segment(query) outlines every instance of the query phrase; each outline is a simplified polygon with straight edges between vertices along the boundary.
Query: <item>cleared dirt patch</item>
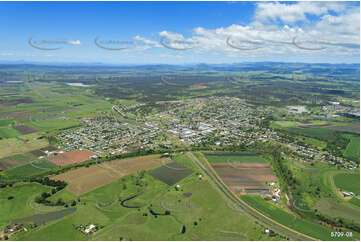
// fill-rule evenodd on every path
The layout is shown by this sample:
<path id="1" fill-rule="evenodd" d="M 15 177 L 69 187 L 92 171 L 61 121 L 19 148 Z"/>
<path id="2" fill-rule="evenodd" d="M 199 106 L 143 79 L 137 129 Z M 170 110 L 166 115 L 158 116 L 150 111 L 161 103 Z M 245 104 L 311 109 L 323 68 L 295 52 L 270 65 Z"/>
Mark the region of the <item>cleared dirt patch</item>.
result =
<path id="1" fill-rule="evenodd" d="M 88 168 L 84 167 L 74 170 L 53 177 L 50 179 L 57 180 L 62 180 L 68 182 L 69 184 L 66 188 L 68 191 L 76 195 L 84 194 L 97 188 L 103 186 L 124 176 L 130 174 L 140 171 L 150 169 L 159 165 L 160 165 L 160 155 L 150 155 L 148 156 L 144 156 L 117 160 L 107 163 L 103 163 L 99 165 L 95 165 Z"/>
<path id="2" fill-rule="evenodd" d="M 52 162 L 58 166 L 63 166 L 71 164 L 79 163 L 90 159 L 91 156 L 96 155 L 96 154 L 90 151 L 86 150 L 75 150 L 73 151 L 56 154 L 49 158 L 48 160 Z"/>

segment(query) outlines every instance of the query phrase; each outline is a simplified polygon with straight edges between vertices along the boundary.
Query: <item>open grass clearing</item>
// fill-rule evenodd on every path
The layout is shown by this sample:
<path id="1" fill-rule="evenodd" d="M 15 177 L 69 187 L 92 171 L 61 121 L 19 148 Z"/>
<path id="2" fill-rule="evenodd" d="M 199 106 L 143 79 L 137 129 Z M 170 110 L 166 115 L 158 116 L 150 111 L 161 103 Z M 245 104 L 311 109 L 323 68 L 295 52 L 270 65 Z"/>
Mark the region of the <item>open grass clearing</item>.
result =
<path id="1" fill-rule="evenodd" d="M 334 182 L 337 188 L 341 189 L 343 191 L 352 192 L 357 195 L 361 194 L 360 193 L 360 173 L 352 173 L 354 174 L 348 173 L 339 173 L 341 174 L 336 174 L 333 176 Z"/>
<path id="2" fill-rule="evenodd" d="M 10 126 L 3 126 L 1 127 L 0 128 L 0 138 L 4 139 L 16 137 L 22 134 L 14 128 Z"/>
<path id="3" fill-rule="evenodd" d="M 44 138 L 40 138 L 40 137 L 41 136 L 36 133 L 33 134 L 25 135 L 20 136 L 16 138 L 12 138 L 0 140 L 0 158 L 3 158 L 11 156 L 18 154 L 22 154 L 27 152 L 45 147 L 49 145 L 48 140 Z"/>
<path id="4" fill-rule="evenodd" d="M 360 136 L 348 134 L 345 134 L 344 137 L 348 138 L 350 141 L 345 150 L 343 154 L 346 158 L 359 162 L 360 160 Z"/>

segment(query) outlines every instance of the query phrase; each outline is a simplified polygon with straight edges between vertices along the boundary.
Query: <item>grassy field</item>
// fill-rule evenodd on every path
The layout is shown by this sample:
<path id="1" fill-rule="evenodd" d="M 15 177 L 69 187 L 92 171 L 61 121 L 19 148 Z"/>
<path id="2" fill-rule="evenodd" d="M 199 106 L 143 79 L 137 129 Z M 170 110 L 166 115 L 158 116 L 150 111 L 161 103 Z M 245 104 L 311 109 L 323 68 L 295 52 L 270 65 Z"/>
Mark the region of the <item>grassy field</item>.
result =
<path id="1" fill-rule="evenodd" d="M 46 171 L 57 167 L 57 166 L 50 162 L 44 159 L 36 161 L 32 164 L 27 164 L 9 169 L 8 169 L 3 172 L 2 173 L 6 179 L 11 180 L 20 179 L 25 177 L 29 177 L 40 174 Z"/>
<path id="2" fill-rule="evenodd" d="M 353 197 L 353 198 L 349 200 L 349 204 L 350 203 L 358 207 L 360 207 L 360 199 Z"/>
<path id="3" fill-rule="evenodd" d="M 254 154 L 246 153 L 211 153 L 205 152 L 204 154 L 209 162 L 213 163 L 214 162 L 219 162 L 223 163 L 228 161 L 231 162 L 245 162 L 249 163 L 254 162 L 266 162 L 266 160 L 258 155 Z"/>
<path id="4" fill-rule="evenodd" d="M 10 168 L 17 166 L 23 165 L 28 163 L 28 162 L 33 160 L 37 158 L 31 153 L 25 153 L 23 154 L 13 155 L 8 157 L 2 158 L 0 160 L 0 169 L 4 170 Z"/>
<path id="5" fill-rule="evenodd" d="M 5 138 L 11 138 L 21 135 L 21 133 L 12 127 L 8 126 L 2 126 L 4 127 L 0 127 L 0 137 Z"/>
<path id="6" fill-rule="evenodd" d="M 348 138 L 350 141 L 346 148 L 346 149 L 344 152 L 344 156 L 349 159 L 360 162 L 360 136 L 348 134 L 345 134 L 344 137 Z"/>
<path id="7" fill-rule="evenodd" d="M 294 229 L 303 233 L 322 240 L 338 240 L 342 239 L 349 240 L 354 240 L 359 238 L 359 234 L 356 235 L 353 231 L 355 238 L 345 238 L 347 237 L 339 238 L 332 238 L 330 235 L 333 229 L 319 225 L 320 224 L 310 222 L 300 218 L 296 217 L 289 213 L 288 213 L 266 201 L 260 196 L 253 196 L 245 195 L 240 197 L 245 201 L 251 206 L 255 208 L 264 214 L 277 221 L 282 224 Z"/>
<path id="8" fill-rule="evenodd" d="M 13 155 L 26 153 L 27 152 L 45 147 L 49 145 L 48 141 L 44 138 L 39 139 L 40 135 L 36 133 L 32 134 L 26 135 L 22 135 L 16 138 L 12 138 L 0 140 L 0 158 L 8 157 Z"/>
<path id="9" fill-rule="evenodd" d="M 192 174 L 178 183 L 182 186 L 178 191 L 151 176 L 148 171 L 143 174 L 137 174 L 129 175 L 98 188 L 80 196 L 76 212 L 60 220 L 54 221 L 30 231 L 17 234 L 12 239 L 19 240 L 129 240 L 254 240 L 281 240 L 280 236 L 270 237 L 263 233 L 264 228 L 254 222 L 254 220 L 246 215 L 229 208 L 221 193 L 206 179 L 199 179 L 196 173 Z M 92 223 L 105 227 L 92 235 L 85 235 L 75 229 L 77 225 Z M 126 202 L 130 205 L 139 205 L 141 208 L 128 208 L 120 206 L 120 201 L 140 192 L 142 192 L 139 196 Z M 194 168 L 185 156 L 177 156 L 175 159 Z M 74 198 L 66 191 L 56 194 L 65 200 Z M 154 212 L 163 214 L 168 209 L 171 215 L 152 215 L 149 210 L 149 206 Z M 186 231 L 183 235 L 181 231 L 184 224 Z M 95 205 L 104 204 L 100 208 Z M 190 194 L 187 198 L 185 193 Z"/>
<path id="10" fill-rule="evenodd" d="M 37 212 L 30 208 L 28 203 L 43 192 L 48 192 L 51 190 L 50 187 L 44 186 L 37 183 L 20 183 L 10 187 L 0 188 L 0 223 L 7 223 L 13 220 L 23 218 L 34 215 Z M 13 196 L 14 198 L 9 201 L 8 197 Z"/>
<path id="11" fill-rule="evenodd" d="M 8 125 L 13 123 L 15 121 L 13 119 L 9 118 L 5 119 L 0 119 L 0 126 L 8 126 Z"/>
<path id="12" fill-rule="evenodd" d="M 313 121 L 305 123 L 294 121 L 272 121 L 271 123 L 271 127 L 274 128 L 286 128 L 293 127 L 306 126 L 310 126 L 310 127 L 314 125 L 325 125 L 329 123 L 326 121 Z"/>
<path id="13" fill-rule="evenodd" d="M 332 138 L 334 135 L 336 131 L 330 130 L 332 129 L 315 127 L 313 128 L 288 128 L 287 130 L 293 133 L 310 136 L 310 137 L 319 138 L 326 140 Z"/>
<path id="14" fill-rule="evenodd" d="M 343 191 L 346 191 L 356 193 L 354 194 L 359 195 L 360 193 L 360 175 L 359 173 L 355 174 L 344 173 L 342 174 L 338 174 L 334 175 L 334 182 L 337 188 L 339 188 Z"/>

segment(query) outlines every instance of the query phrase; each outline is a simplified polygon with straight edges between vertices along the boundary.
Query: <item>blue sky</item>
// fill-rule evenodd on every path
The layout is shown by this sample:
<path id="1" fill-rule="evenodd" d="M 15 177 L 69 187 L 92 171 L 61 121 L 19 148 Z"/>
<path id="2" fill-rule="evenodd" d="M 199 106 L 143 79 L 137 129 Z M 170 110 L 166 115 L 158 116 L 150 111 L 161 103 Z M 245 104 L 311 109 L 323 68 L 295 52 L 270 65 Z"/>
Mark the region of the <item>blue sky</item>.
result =
<path id="1" fill-rule="evenodd" d="M 99 62 L 119 64 L 151 64 L 162 63 L 167 64 L 204 63 L 225 63 L 259 61 L 269 61 L 355 63 L 360 61 L 359 41 L 360 30 L 359 21 L 359 2 L 201 2 L 106 2 L 36 2 L 32 3 L 10 2 L 0 2 L 1 39 L 0 44 L 0 60 L 14 61 L 19 60 L 43 62 Z"/>

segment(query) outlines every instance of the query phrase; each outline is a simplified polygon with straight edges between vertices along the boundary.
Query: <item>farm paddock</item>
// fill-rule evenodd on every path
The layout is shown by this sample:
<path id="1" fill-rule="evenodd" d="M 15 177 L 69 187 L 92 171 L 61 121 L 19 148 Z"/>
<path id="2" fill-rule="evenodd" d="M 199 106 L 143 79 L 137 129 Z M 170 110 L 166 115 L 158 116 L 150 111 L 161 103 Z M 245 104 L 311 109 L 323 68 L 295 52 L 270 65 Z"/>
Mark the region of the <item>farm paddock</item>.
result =
<path id="1" fill-rule="evenodd" d="M 145 156 L 130 158 L 125 159 L 115 160 L 111 162 L 94 165 L 90 167 L 84 167 L 61 174 L 52 177 L 53 180 L 61 180 L 65 181 L 69 184 L 66 188 L 68 191 L 76 195 L 81 195 L 119 179 L 129 174 L 144 170 L 147 170 L 160 165 L 160 155 L 148 155 L 150 156 Z"/>
<path id="2" fill-rule="evenodd" d="M 204 157 L 210 162 L 210 164 L 227 186 L 236 193 L 249 194 L 263 194 L 269 192 L 269 188 L 265 183 L 272 182 L 277 182 L 277 177 L 273 174 L 273 170 L 263 157 L 257 154 L 251 153 L 230 153 L 232 152 L 217 153 L 203 152 Z"/>
<path id="3" fill-rule="evenodd" d="M 226 185 L 230 187 L 233 191 L 237 192 L 246 193 L 253 193 L 253 191 L 263 191 L 268 189 L 264 184 L 267 182 L 277 182 L 277 179 L 268 163 L 211 163 L 212 166 Z"/>
<path id="4" fill-rule="evenodd" d="M 175 161 L 172 161 L 150 172 L 151 175 L 161 181 L 171 186 L 175 184 L 183 179 L 189 175 L 193 173 L 193 170 L 184 166 L 179 163 Z"/>
<path id="5" fill-rule="evenodd" d="M 96 154 L 90 151 L 86 150 L 75 150 L 73 151 L 55 154 L 47 159 L 52 162 L 58 166 L 63 166 L 71 164 L 79 163 L 90 159 L 91 156 L 96 155 Z"/>

